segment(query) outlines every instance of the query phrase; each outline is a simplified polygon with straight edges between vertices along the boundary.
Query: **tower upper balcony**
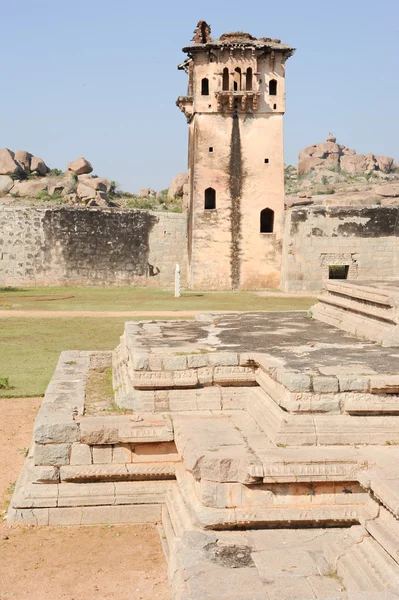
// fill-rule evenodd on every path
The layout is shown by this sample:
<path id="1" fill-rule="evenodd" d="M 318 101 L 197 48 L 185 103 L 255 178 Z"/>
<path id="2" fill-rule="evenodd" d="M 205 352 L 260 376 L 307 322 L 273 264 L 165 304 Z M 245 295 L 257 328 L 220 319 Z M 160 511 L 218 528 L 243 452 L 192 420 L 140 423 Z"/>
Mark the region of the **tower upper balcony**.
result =
<path id="1" fill-rule="evenodd" d="M 194 33 L 193 44 L 182 49 L 189 57 L 178 67 L 188 74 L 188 86 L 187 95 L 179 98 L 177 104 L 190 121 L 194 113 L 230 113 L 235 112 L 256 113 L 283 113 L 285 109 L 285 61 L 295 52 L 293 48 L 276 39 L 266 38 L 255 38 L 248 33 L 240 32 L 222 34 L 219 39 L 212 39 L 210 26 L 205 21 L 200 21 Z"/>

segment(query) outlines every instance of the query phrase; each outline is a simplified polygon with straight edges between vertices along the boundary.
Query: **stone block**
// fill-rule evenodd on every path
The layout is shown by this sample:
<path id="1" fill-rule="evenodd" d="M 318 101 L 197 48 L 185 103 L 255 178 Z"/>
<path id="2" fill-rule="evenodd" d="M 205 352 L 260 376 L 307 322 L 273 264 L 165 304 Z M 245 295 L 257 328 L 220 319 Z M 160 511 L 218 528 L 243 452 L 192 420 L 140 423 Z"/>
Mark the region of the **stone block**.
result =
<path id="1" fill-rule="evenodd" d="M 150 365 L 149 364 L 149 358 L 147 354 L 144 354 L 134 353 L 132 359 L 132 361 L 133 369 L 139 371 L 144 370 L 148 370 Z"/>
<path id="2" fill-rule="evenodd" d="M 172 356 L 168 357 L 163 357 L 163 366 L 166 371 L 179 371 L 187 369 L 187 360 L 186 356 Z"/>
<path id="3" fill-rule="evenodd" d="M 71 450 L 70 463 L 72 465 L 88 465 L 92 463 L 92 459 L 91 450 L 90 446 L 86 444 L 72 444 Z"/>
<path id="4" fill-rule="evenodd" d="M 213 382 L 213 368 L 208 366 L 209 367 L 205 366 L 206 367 L 202 367 L 198 368 L 197 373 L 198 377 L 198 381 L 200 385 L 211 385 Z"/>
<path id="5" fill-rule="evenodd" d="M 370 377 L 370 393 L 375 394 L 399 394 L 399 375 L 384 375 L 382 376 L 374 376 Z"/>
<path id="6" fill-rule="evenodd" d="M 188 370 L 176 371 L 173 372 L 173 383 L 174 387 L 194 387 L 198 385 L 198 375 L 197 370 L 193 369 Z"/>
<path id="7" fill-rule="evenodd" d="M 130 463 L 132 460 L 132 448 L 130 444 L 119 444 L 113 446 L 112 463 Z"/>
<path id="8" fill-rule="evenodd" d="M 97 445 L 92 447 L 93 464 L 110 464 L 112 461 L 112 446 L 108 445 Z"/>
<path id="9" fill-rule="evenodd" d="M 42 526 L 49 526 L 49 510 L 54 510 L 47 508 L 14 509 L 10 507 L 8 513 L 7 518 L 8 526 L 19 525 Z"/>
<path id="10" fill-rule="evenodd" d="M 132 379 L 132 383 L 133 387 L 140 389 L 153 389 L 170 387 L 174 387 L 174 381 L 173 372 L 168 372 L 159 370 L 155 371 L 135 371 Z"/>
<path id="11" fill-rule="evenodd" d="M 310 391 L 311 387 L 311 380 L 309 376 L 305 374 L 298 373 L 293 371 L 288 371 L 284 369 L 276 369 L 276 375 L 277 381 L 286 387 L 289 391 L 296 392 L 306 392 Z"/>
<path id="12" fill-rule="evenodd" d="M 149 356 L 149 369 L 152 371 L 161 371 L 162 369 L 162 361 L 161 357 L 152 354 L 150 355 Z"/>
<path id="13" fill-rule="evenodd" d="M 71 447 L 71 444 L 49 444 L 43 445 L 39 444 L 35 444 L 34 451 L 34 464 L 37 466 L 59 466 L 69 464 Z"/>
<path id="14" fill-rule="evenodd" d="M 119 420 L 111 417 L 108 418 L 104 417 L 85 417 L 80 420 L 80 437 L 82 443 L 93 445 L 100 444 L 115 444 L 119 442 Z"/>
<path id="15" fill-rule="evenodd" d="M 251 367 L 233 366 L 216 366 L 214 369 L 214 380 L 215 384 L 226 385 L 251 385 L 255 383 L 255 375 L 254 371 Z"/>
<path id="16" fill-rule="evenodd" d="M 29 477 L 31 482 L 36 484 L 40 484 L 59 483 L 60 477 L 60 472 L 59 467 L 51 466 L 32 466 L 29 470 Z"/>
<path id="17" fill-rule="evenodd" d="M 338 375 L 339 383 L 339 387 L 341 392 L 350 391 L 365 392 L 369 392 L 370 383 L 370 379 L 367 377 L 358 376 L 354 375 Z"/>
<path id="18" fill-rule="evenodd" d="M 238 354 L 233 352 L 216 352 L 209 354 L 209 364 L 210 364 L 216 367 L 223 366 L 238 366 L 239 362 Z"/>
<path id="19" fill-rule="evenodd" d="M 71 443 L 77 441 L 79 435 L 78 424 L 72 419 L 72 415 L 66 416 L 60 412 L 59 416 L 53 413 L 51 415 L 51 419 L 45 418 L 45 411 L 41 410 L 36 420 L 34 430 L 34 438 L 37 443 L 44 444 L 48 443 L 53 444 L 65 443 L 69 442 Z"/>
<path id="20" fill-rule="evenodd" d="M 313 379 L 313 388 L 314 392 L 319 393 L 337 393 L 339 390 L 338 380 L 336 377 L 332 377 L 314 376 Z"/>
<path id="21" fill-rule="evenodd" d="M 208 364 L 208 354 L 189 354 L 187 357 L 187 364 L 188 368 L 197 368 L 206 367 Z"/>

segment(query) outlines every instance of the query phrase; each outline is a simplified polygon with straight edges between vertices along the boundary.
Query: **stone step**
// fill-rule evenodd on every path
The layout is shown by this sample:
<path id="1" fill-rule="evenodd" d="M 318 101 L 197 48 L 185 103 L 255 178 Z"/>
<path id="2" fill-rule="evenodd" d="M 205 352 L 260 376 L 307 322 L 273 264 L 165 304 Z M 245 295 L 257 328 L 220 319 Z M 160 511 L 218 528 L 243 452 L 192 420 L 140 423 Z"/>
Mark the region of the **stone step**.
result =
<path id="1" fill-rule="evenodd" d="M 304 445 L 352 445 L 359 444 L 382 445 L 399 443 L 399 416 L 361 416 L 326 414 L 292 414 L 282 410 L 266 392 L 259 388 L 253 388 L 251 400 L 246 404 L 249 413 L 271 441 L 277 445 L 299 446 Z"/>
<path id="2" fill-rule="evenodd" d="M 355 545 L 337 561 L 338 575 L 342 577 L 349 592 L 369 592 L 374 591 L 382 593 L 387 591 L 396 592 L 399 590 L 399 566 L 392 558 L 375 540 L 370 537 L 365 537 L 361 542 Z"/>
<path id="3" fill-rule="evenodd" d="M 176 468 L 176 477 L 179 490 L 193 521 L 202 529 L 227 529 L 239 527 L 249 528 L 264 525 L 279 527 L 283 526 L 287 527 L 304 526 L 312 524 L 324 525 L 353 524 L 358 522 L 362 504 L 331 504 L 319 505 L 309 502 L 305 505 L 298 504 L 247 506 L 228 508 L 217 508 L 204 506 L 197 497 L 194 478 L 179 464 Z"/>
<path id="4" fill-rule="evenodd" d="M 386 347 L 392 347 L 399 346 L 399 326 L 395 323 L 378 318 L 374 318 L 368 315 L 360 313 L 349 308 L 323 302 L 323 297 L 319 297 L 321 301 L 310 309 L 313 318 L 348 332 L 358 337 L 374 341 Z"/>
<path id="5" fill-rule="evenodd" d="M 173 537 L 179 537 L 186 531 L 195 530 L 198 528 L 191 516 L 187 506 L 184 501 L 182 495 L 176 482 L 169 486 L 165 496 L 165 506 L 167 518 L 164 524 L 165 530 L 168 534 L 169 544 L 173 539 Z"/>
<path id="6" fill-rule="evenodd" d="M 399 564 L 399 520 L 382 506 L 379 506 L 379 516 L 377 518 L 365 520 L 365 527 L 370 534 L 393 559 L 397 563 Z"/>

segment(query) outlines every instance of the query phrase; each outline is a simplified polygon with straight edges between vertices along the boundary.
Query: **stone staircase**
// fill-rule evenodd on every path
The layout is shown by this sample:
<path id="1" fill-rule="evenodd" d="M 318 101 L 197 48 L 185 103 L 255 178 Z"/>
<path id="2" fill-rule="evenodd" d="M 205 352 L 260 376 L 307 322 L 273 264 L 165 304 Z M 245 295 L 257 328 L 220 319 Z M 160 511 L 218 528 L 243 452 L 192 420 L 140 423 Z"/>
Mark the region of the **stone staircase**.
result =
<path id="1" fill-rule="evenodd" d="M 396 359 L 379 346 L 367 345 L 373 363 L 329 366 L 334 360 L 333 350 L 322 348 L 318 359 L 308 360 L 309 368 L 297 368 L 297 362 L 308 349 L 299 339 L 292 348 L 282 340 L 282 355 L 215 343 L 223 329 L 223 316 L 220 323 L 204 319 L 199 323 L 129 323 L 112 358 L 116 408 L 95 412 L 87 410 L 86 386 L 99 354 L 87 352 L 63 352 L 35 423 L 34 439 L 10 505 L 8 516 L 10 524 L 61 525 L 129 523 L 143 522 L 158 523 L 167 559 L 174 600 L 310 599 L 373 600 L 399 598 L 399 411 L 397 374 L 385 372 Z M 351 339 L 347 342 L 357 361 L 364 349 Z M 299 328 L 310 325 L 295 315 Z M 280 327 L 288 331 L 288 316 Z"/>

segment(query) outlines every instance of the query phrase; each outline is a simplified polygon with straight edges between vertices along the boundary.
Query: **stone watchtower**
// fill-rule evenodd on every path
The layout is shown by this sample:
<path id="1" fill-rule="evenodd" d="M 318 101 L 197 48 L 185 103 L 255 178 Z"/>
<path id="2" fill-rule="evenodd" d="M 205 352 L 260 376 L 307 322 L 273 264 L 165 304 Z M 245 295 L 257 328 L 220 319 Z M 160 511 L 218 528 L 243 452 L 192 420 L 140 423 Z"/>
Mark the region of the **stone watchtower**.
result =
<path id="1" fill-rule="evenodd" d="M 285 107 L 285 62 L 295 49 L 269 38 L 256 39 L 249 34 L 240 32 L 224 34 L 217 40 L 210 39 L 210 26 L 201 20 L 194 33 L 193 44 L 182 49 L 189 56 L 179 68 L 188 74 L 188 94 L 178 98 L 177 105 L 185 115 L 189 124 L 189 181 L 188 226 L 189 286 L 195 289 L 252 289 L 279 285 L 280 271 L 284 197 L 283 122 Z"/>

